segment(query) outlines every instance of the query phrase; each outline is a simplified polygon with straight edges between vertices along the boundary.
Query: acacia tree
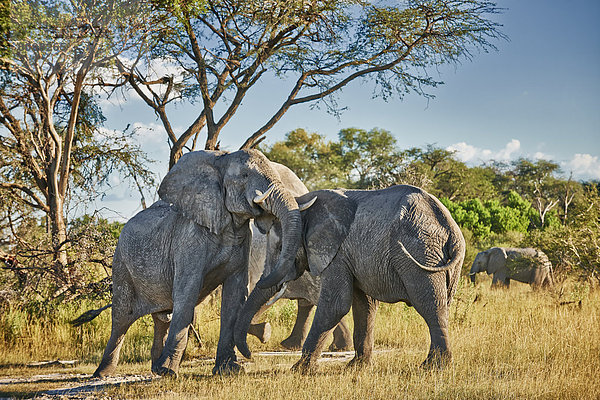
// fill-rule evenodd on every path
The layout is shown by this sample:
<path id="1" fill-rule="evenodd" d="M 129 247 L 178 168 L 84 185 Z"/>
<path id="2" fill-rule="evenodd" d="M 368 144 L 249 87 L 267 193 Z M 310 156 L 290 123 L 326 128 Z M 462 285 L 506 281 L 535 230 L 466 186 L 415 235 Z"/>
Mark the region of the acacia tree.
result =
<path id="1" fill-rule="evenodd" d="M 69 283 L 68 261 L 65 246 L 67 239 L 67 225 L 65 217 L 65 204 L 73 190 L 72 184 L 80 185 L 84 163 L 95 163 L 102 168 L 110 160 L 125 165 L 125 175 L 140 173 L 138 153 L 133 152 L 130 144 L 119 142 L 113 148 L 109 145 L 115 138 L 99 141 L 97 128 L 103 119 L 90 93 L 91 86 L 97 81 L 100 68 L 108 66 L 117 55 L 137 46 L 135 41 L 141 38 L 140 30 L 145 26 L 140 18 L 144 6 L 135 2 L 118 2 L 110 0 L 33 1 L 13 0 L 2 4 L 4 46 L 0 55 L 0 175 L 0 190 L 18 204 L 46 214 L 51 238 L 51 249 L 56 270 L 64 270 L 65 283 Z M 11 215 L 14 209 L 4 211 Z"/>
<path id="2" fill-rule="evenodd" d="M 324 136 L 317 133 L 309 133 L 302 129 L 296 129 L 286 134 L 285 139 L 269 145 L 260 144 L 259 148 L 270 160 L 284 164 L 292 170 L 310 190 L 348 186 L 347 175 L 338 149 L 340 144 L 327 140 Z"/>
<path id="3" fill-rule="evenodd" d="M 201 128 L 206 128 L 205 150 L 217 148 L 219 134 L 236 113 L 251 88 L 260 83 L 263 76 L 282 78 L 282 102 L 266 121 L 258 122 L 257 128 L 243 143 L 242 148 L 249 148 L 257 144 L 291 107 L 299 104 L 321 102 L 334 114 L 340 111 L 334 95 L 352 81 L 365 80 L 374 82 L 375 94 L 386 98 L 414 91 L 427 96 L 424 88 L 440 84 L 427 74 L 427 68 L 471 58 L 474 50 L 486 51 L 495 48 L 490 41 L 503 36 L 498 30 L 499 25 L 490 19 L 499 11 L 494 2 L 474 0 L 413 0 L 397 3 L 378 3 L 359 0 L 274 0 L 257 2 L 252 0 L 211 0 L 201 1 L 157 0 L 155 12 L 163 28 L 148 47 L 153 48 L 152 59 L 178 64 L 181 73 L 158 76 L 149 72 L 150 60 L 141 58 L 130 61 L 122 60 L 121 72 L 127 81 L 159 117 L 167 133 L 171 147 L 170 166 L 177 161 L 188 141 L 194 136 L 193 148 Z M 181 134 L 174 131 L 167 110 L 177 100 L 200 98 L 202 106 L 195 120 Z M 286 90 L 284 82 L 292 82 Z"/>
<path id="4" fill-rule="evenodd" d="M 396 145 L 396 139 L 386 130 L 375 128 L 368 131 L 356 128 L 345 128 L 338 133 L 339 141 L 334 148 L 338 153 L 346 173 L 347 182 L 353 182 L 352 186 L 363 189 L 379 186 L 387 186 L 395 180 L 403 158 Z"/>
<path id="5" fill-rule="evenodd" d="M 513 184 L 516 190 L 524 195 L 532 204 L 537 213 L 538 219 L 538 228 L 546 227 L 548 214 L 559 204 L 559 193 L 562 185 L 560 181 L 554 177 L 554 174 L 559 172 L 560 168 L 558 164 L 552 161 L 542 160 L 533 161 L 525 159 L 520 159 L 512 163 L 513 169 L 508 174 L 512 179 Z"/>

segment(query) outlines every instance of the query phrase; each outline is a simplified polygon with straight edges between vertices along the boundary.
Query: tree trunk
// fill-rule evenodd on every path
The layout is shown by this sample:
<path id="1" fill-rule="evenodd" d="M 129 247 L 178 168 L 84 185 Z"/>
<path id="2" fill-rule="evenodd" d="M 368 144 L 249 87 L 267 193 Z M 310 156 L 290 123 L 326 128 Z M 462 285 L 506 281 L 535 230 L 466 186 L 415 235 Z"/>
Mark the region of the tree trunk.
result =
<path id="1" fill-rule="evenodd" d="M 175 143 L 172 148 L 171 148 L 169 160 L 169 170 L 175 165 L 182 156 L 183 154 L 183 146 L 179 146 Z"/>
<path id="2" fill-rule="evenodd" d="M 64 272 L 67 282 L 69 282 L 69 274 L 66 270 L 68 262 L 66 249 L 65 245 L 67 237 L 66 224 L 63 212 L 63 200 L 59 195 L 51 193 L 49 201 L 49 210 L 50 208 L 49 218 L 53 255 L 53 262 L 57 264 L 56 267 Z"/>

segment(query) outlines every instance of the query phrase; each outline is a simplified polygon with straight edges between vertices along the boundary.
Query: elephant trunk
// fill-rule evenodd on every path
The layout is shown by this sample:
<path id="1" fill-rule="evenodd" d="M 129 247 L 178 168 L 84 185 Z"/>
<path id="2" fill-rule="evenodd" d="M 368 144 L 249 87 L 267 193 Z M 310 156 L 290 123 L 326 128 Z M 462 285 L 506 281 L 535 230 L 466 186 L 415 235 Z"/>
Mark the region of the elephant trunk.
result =
<path id="1" fill-rule="evenodd" d="M 242 355 L 247 358 L 251 358 L 251 352 L 247 344 L 247 333 L 250 327 L 254 315 L 274 296 L 277 291 L 276 286 L 273 286 L 266 289 L 262 289 L 255 287 L 251 293 L 239 314 L 234 329 L 234 340 L 235 344 Z"/>
<path id="2" fill-rule="evenodd" d="M 299 209 L 295 199 L 288 191 L 275 188 L 265 200 L 262 206 L 273 214 L 279 221 L 281 225 L 281 251 L 274 267 L 271 271 L 275 272 L 293 270 L 294 263 L 301 239 L 301 218 Z M 259 311 L 277 292 L 284 280 L 295 279 L 295 275 L 288 278 L 285 273 L 281 275 L 275 275 L 275 282 L 267 287 L 260 287 L 259 282 L 253 289 L 238 316 L 234 330 L 234 341 L 238 349 L 246 358 L 250 358 L 251 354 L 247 344 L 247 334 L 252 320 Z M 269 272 L 265 264 L 265 274 Z M 272 272 L 269 277 L 273 276 Z"/>
<path id="3" fill-rule="evenodd" d="M 469 276 L 472 283 L 476 283 L 476 274 L 479 272 L 476 265 L 474 263 L 470 271 Z"/>
<path id="4" fill-rule="evenodd" d="M 300 244 L 301 236 L 301 218 L 298 206 L 294 197 L 286 191 L 275 190 L 270 197 L 273 201 L 270 207 L 271 211 L 281 223 L 282 235 L 282 242 L 280 255 L 277 262 L 268 276 L 263 276 L 257 283 L 257 287 L 264 289 L 277 285 L 296 278 L 294 271 L 294 262 Z"/>

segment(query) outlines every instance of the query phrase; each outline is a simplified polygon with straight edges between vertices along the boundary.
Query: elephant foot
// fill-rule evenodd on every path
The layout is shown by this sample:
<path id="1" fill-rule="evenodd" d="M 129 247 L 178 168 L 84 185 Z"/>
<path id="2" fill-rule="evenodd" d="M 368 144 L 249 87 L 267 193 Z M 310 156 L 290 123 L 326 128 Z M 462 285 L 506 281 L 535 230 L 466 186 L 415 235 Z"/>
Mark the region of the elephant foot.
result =
<path id="1" fill-rule="evenodd" d="M 350 343 L 344 343 L 346 342 L 337 343 L 334 339 L 334 342 L 332 342 L 328 349 L 328 351 L 332 352 L 341 351 L 347 351 L 351 349 Z"/>
<path id="2" fill-rule="evenodd" d="M 152 368 L 152 372 L 157 375 L 165 377 L 170 377 L 177 378 L 177 372 L 169 368 L 160 366 L 153 366 Z"/>
<path id="3" fill-rule="evenodd" d="M 289 336 L 289 337 L 285 339 L 280 343 L 283 348 L 290 350 L 300 350 L 302 347 L 302 342 L 300 338 L 293 336 Z"/>
<path id="4" fill-rule="evenodd" d="M 355 356 L 346 366 L 348 368 L 360 368 L 369 365 L 371 362 L 371 357 L 362 356 L 360 357 Z"/>
<path id="5" fill-rule="evenodd" d="M 333 332 L 333 341 L 329 347 L 329 351 L 343 351 L 350 350 L 353 341 L 352 336 L 349 330 L 342 320 L 336 327 Z"/>
<path id="6" fill-rule="evenodd" d="M 258 338 L 262 343 L 266 343 L 270 339 L 272 331 L 271 325 L 267 322 L 256 324 L 251 324 L 248 330 L 248 333 Z"/>
<path id="7" fill-rule="evenodd" d="M 110 374 L 102 372 L 95 371 L 92 376 L 92 378 L 96 378 L 101 379 L 106 377 L 110 375 Z"/>
<path id="8" fill-rule="evenodd" d="M 224 376 L 237 375 L 244 372 L 244 368 L 241 364 L 234 360 L 229 360 L 224 363 L 219 365 L 215 365 L 212 371 L 213 375 L 219 375 Z"/>
<path id="9" fill-rule="evenodd" d="M 430 351 L 425 361 L 421 364 L 421 368 L 425 369 L 434 370 L 440 370 L 444 369 L 451 364 L 452 358 L 450 352 L 435 352 L 431 353 Z"/>
<path id="10" fill-rule="evenodd" d="M 94 373 L 93 372 L 92 378 L 104 378 L 113 374 L 115 369 L 114 367 L 98 367 Z"/>
<path id="11" fill-rule="evenodd" d="M 313 374 L 317 371 L 317 367 L 315 362 L 311 360 L 311 356 L 302 356 L 300 360 L 294 364 L 291 368 L 292 372 L 297 372 L 303 375 Z"/>

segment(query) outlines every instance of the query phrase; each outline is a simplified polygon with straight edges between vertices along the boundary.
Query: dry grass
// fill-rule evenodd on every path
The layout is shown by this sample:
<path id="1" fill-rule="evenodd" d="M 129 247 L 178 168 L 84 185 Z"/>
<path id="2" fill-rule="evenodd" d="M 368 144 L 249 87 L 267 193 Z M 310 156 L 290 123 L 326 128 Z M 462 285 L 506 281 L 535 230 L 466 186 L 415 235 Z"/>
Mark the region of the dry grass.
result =
<path id="1" fill-rule="evenodd" d="M 205 343 L 201 350 L 191 342 L 178 379 L 162 379 L 111 387 L 96 395 L 120 398 L 182 398 L 274 399 L 283 398 L 306 399 L 419 399 L 423 398 L 460 399 L 478 398 L 523 399 L 553 398 L 600 399 L 600 291 L 589 291 L 585 285 L 567 284 L 560 298 L 554 293 L 532 291 L 528 286 L 516 284 L 509 290 L 489 290 L 489 279 L 475 288 L 463 282 L 451 308 L 451 337 L 454 359 L 451 366 L 442 371 L 421 369 L 419 365 L 427 353 L 429 341 L 426 325 L 414 310 L 401 304 L 381 306 L 377 319 L 376 350 L 390 350 L 377 353 L 371 366 L 360 369 L 348 369 L 340 362 L 323 362 L 315 375 L 305 376 L 290 372 L 289 368 L 298 356 L 267 357 L 257 356 L 245 365 L 246 374 L 232 377 L 215 377 L 211 375 L 212 361 L 202 358 L 214 356 L 218 334 L 218 305 L 202 307 L 198 327 Z M 82 328 L 72 328 L 63 321 L 83 310 L 69 310 L 61 321 L 54 324 L 28 321 L 28 326 L 7 339 L 7 319 L 14 318 L 16 311 L 0 316 L 0 340 L 0 365 L 0 378 L 48 373 L 90 374 L 99 360 L 103 346 L 109 334 L 109 317 L 108 312 L 92 325 Z M 150 319 L 144 319 L 131 328 L 124 346 L 123 358 L 118 370 L 118 374 L 148 374 L 150 367 L 148 359 L 152 332 Z M 265 345 L 250 337 L 249 342 L 253 351 L 278 350 L 278 343 L 289 331 L 293 322 L 293 303 L 281 303 L 267 315 L 274 326 L 273 338 Z M 36 392 L 70 385 L 63 378 L 37 383 L 0 384 L 0 396 L 31 396 Z M 34 370 L 17 365 L 28 360 L 57 359 L 83 359 L 86 363 L 74 368 Z M 564 305 L 559 303 L 571 300 L 576 302 Z"/>

